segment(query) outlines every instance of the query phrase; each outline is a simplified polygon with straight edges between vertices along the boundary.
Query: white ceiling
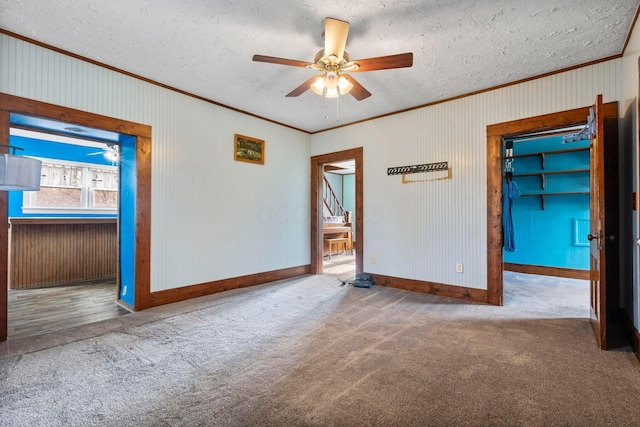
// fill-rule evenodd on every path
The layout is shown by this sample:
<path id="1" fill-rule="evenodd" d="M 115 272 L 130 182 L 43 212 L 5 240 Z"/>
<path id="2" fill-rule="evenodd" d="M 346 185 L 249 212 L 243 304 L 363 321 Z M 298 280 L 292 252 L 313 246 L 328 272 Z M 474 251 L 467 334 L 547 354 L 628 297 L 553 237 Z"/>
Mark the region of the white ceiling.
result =
<path id="1" fill-rule="evenodd" d="M 445 99 L 620 54 L 631 26 L 639 0 L 322 0 L 0 0 L 0 28 L 246 112 L 307 131 L 313 132 Z M 315 53 L 323 47 L 324 18 L 328 15 L 351 23 L 346 49 L 353 60 L 413 51 L 415 64 L 410 68 L 356 73 L 352 74 L 373 96 L 358 102 L 350 94 L 330 101 L 308 91 L 296 98 L 284 98 L 288 93 L 317 72 L 303 68 L 253 62 L 252 55 L 259 54 L 313 62 Z"/>

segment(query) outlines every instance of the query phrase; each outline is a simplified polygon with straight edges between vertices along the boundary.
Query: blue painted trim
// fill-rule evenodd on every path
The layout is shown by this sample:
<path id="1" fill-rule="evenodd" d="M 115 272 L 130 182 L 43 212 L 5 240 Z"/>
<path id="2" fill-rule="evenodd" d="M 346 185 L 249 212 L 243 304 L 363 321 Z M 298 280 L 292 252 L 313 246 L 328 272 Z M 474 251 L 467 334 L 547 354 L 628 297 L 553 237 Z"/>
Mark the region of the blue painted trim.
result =
<path id="1" fill-rule="evenodd" d="M 120 286 L 119 295 L 121 300 L 131 306 L 135 306 L 135 271 L 136 211 L 137 172 L 136 155 L 136 137 L 131 137 L 121 143 L 120 180 L 120 205 L 119 209 L 120 227 Z"/>
<path id="2" fill-rule="evenodd" d="M 574 226 L 574 236 L 573 245 L 578 246 L 589 247 L 590 243 L 587 237 L 590 232 L 590 219 L 585 219 L 573 218 Z"/>

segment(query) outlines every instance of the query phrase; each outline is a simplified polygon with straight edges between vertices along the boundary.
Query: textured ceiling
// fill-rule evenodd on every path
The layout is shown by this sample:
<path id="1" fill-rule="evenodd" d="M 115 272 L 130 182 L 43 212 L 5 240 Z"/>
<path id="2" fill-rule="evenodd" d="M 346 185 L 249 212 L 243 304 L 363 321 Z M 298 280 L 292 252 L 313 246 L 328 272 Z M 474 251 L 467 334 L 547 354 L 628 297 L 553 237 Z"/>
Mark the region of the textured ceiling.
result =
<path id="1" fill-rule="evenodd" d="M 386 0 L 324 1 L 294 0 L 0 0 L 0 28 L 223 104 L 303 130 L 312 132 L 445 99 L 620 54 L 633 20 L 639 0 Z M 413 51 L 415 64 L 410 68 L 356 73 L 354 77 L 373 95 L 360 102 L 348 95 L 335 100 L 325 99 L 309 91 L 296 98 L 284 98 L 288 93 L 317 72 L 308 69 L 254 62 L 251 56 L 260 54 L 312 62 L 316 52 L 323 47 L 324 18 L 328 15 L 351 23 L 346 49 L 353 60 Z"/>

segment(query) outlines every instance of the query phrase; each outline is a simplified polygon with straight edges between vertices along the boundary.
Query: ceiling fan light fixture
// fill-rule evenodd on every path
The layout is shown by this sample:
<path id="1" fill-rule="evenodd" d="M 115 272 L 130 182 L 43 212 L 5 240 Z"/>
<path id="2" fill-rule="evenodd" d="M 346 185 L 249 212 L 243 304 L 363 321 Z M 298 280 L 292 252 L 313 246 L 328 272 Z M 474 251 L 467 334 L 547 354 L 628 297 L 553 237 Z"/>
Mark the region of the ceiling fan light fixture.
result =
<path id="1" fill-rule="evenodd" d="M 343 76 L 340 76 L 338 80 L 338 88 L 340 95 L 344 95 L 348 93 L 353 87 L 353 84 L 349 82 L 347 78 Z"/>
<path id="2" fill-rule="evenodd" d="M 3 144 L 2 147 L 6 147 L 12 154 L 6 153 L 0 154 L 0 191 L 36 191 L 40 190 L 41 174 L 41 169 L 42 161 L 37 159 L 25 156 L 20 156 L 15 154 L 15 150 L 23 150 L 23 148 Z"/>
<path id="3" fill-rule="evenodd" d="M 337 73 L 333 71 L 328 71 L 324 79 L 324 87 L 328 89 L 336 89 L 338 86 L 338 75 Z"/>
<path id="4" fill-rule="evenodd" d="M 327 88 L 326 91 L 325 97 L 328 98 L 336 98 L 340 95 L 337 87 L 335 88 Z"/>
<path id="5" fill-rule="evenodd" d="M 324 87 L 325 89 L 324 82 L 324 75 L 320 76 L 318 76 L 315 80 L 310 86 L 311 89 L 317 94 L 322 96 L 324 93 Z"/>
<path id="6" fill-rule="evenodd" d="M 104 158 L 112 162 L 117 162 L 119 159 L 119 149 L 117 145 L 113 144 L 108 144 L 108 148 L 104 153 Z"/>

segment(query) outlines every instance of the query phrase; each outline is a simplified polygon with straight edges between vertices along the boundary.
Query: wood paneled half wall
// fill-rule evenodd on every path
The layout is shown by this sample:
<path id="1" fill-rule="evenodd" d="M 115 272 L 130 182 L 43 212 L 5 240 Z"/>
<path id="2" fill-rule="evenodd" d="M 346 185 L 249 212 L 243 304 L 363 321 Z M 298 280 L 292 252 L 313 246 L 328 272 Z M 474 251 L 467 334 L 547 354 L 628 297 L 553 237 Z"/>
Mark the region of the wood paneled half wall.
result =
<path id="1" fill-rule="evenodd" d="M 15 218 L 10 220 L 10 252 L 9 285 L 11 289 L 33 288 L 84 281 L 92 279 L 111 278 L 116 276 L 118 265 L 117 218 L 99 219 L 82 218 L 68 219 Z"/>

